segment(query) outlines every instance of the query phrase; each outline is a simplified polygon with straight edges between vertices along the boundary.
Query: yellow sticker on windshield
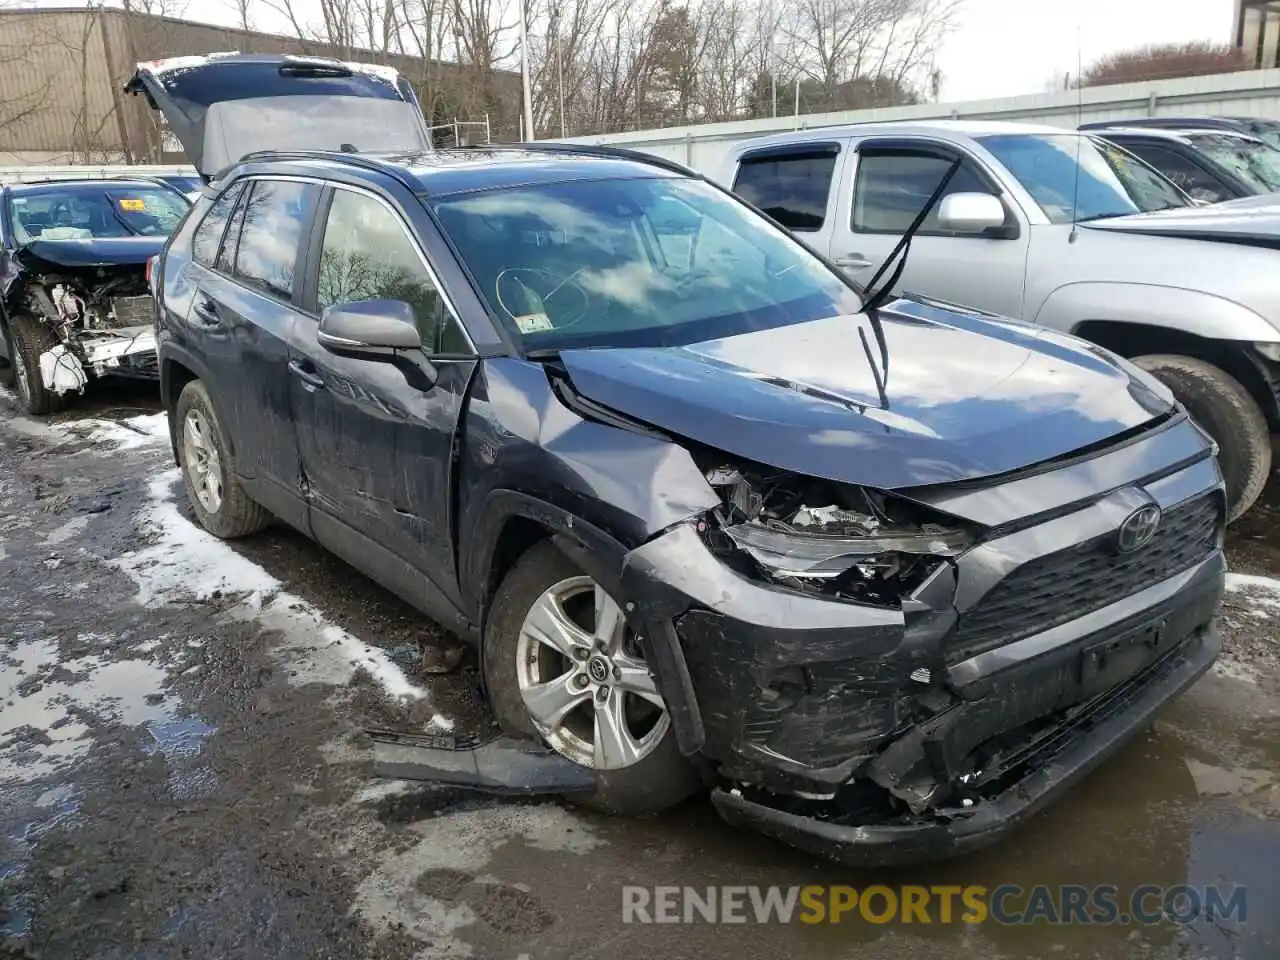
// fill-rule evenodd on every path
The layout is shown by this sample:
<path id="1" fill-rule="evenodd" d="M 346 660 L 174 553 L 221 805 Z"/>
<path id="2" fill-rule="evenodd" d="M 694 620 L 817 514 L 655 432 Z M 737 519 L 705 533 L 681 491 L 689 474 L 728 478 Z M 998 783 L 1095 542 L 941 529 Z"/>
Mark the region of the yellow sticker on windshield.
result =
<path id="1" fill-rule="evenodd" d="M 145 200 L 136 198 L 121 198 L 118 202 L 121 209 L 126 211 L 139 212 L 145 211 Z"/>
<path id="2" fill-rule="evenodd" d="M 520 332 L 525 334 L 549 331 L 554 327 L 545 313 L 533 313 L 517 316 L 513 318 Z"/>

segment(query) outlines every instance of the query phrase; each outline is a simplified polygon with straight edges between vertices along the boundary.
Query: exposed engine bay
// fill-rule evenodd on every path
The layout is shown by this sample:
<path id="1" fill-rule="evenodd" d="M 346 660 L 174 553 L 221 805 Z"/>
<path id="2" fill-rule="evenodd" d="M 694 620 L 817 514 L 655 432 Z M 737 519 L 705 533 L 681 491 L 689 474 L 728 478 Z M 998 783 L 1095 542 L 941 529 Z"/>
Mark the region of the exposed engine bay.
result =
<path id="1" fill-rule="evenodd" d="M 59 395 L 82 391 L 90 378 L 111 375 L 148 379 L 158 376 L 151 302 L 142 265 L 105 265 L 71 269 L 19 253 L 18 259 L 28 270 L 19 280 L 24 286 L 18 299 L 27 313 L 41 321 L 53 335 L 40 357 L 40 376 L 47 390 Z"/>
<path id="2" fill-rule="evenodd" d="M 954 525 L 944 525 L 935 514 L 907 502 L 866 489 L 765 468 L 725 465 L 707 470 L 706 479 L 722 498 L 723 506 L 715 515 L 716 525 L 702 531 L 714 551 L 733 567 L 751 566 L 747 572 L 799 591 L 821 593 L 859 602 L 896 605 L 947 557 L 958 555 L 975 541 L 973 532 Z"/>

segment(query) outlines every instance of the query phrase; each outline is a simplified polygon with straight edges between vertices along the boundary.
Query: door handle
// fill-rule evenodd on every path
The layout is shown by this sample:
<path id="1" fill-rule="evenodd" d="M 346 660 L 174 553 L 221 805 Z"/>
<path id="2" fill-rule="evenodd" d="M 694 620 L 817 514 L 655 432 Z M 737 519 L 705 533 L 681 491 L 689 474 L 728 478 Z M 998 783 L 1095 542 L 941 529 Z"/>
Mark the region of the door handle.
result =
<path id="1" fill-rule="evenodd" d="M 322 389 L 325 385 L 322 377 L 316 372 L 314 367 L 308 362 L 295 359 L 290 361 L 288 365 L 291 372 L 306 384 L 311 389 Z"/>
<path id="2" fill-rule="evenodd" d="M 197 293 L 192 309 L 193 315 L 202 326 L 209 327 L 222 326 L 222 321 L 219 315 L 216 302 L 205 294 Z"/>
<path id="3" fill-rule="evenodd" d="M 857 269 L 869 267 L 873 264 L 871 261 L 859 253 L 848 253 L 833 258 L 832 262 L 841 267 Z"/>

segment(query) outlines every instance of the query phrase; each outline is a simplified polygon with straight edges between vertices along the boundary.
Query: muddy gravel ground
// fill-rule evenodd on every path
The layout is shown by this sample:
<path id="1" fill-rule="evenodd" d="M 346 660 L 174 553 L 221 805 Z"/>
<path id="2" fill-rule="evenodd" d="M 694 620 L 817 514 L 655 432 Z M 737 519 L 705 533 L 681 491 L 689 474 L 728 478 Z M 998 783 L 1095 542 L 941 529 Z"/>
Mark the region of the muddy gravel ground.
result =
<path id="1" fill-rule="evenodd" d="M 193 526 L 151 390 L 105 391 L 47 422 L 18 416 L 11 395 L 0 395 L 0 957 L 135 960 L 267 958 L 687 958 L 700 957 L 1272 958 L 1280 956 L 1280 579 L 1279 489 L 1231 531 L 1232 581 L 1222 620 L 1226 651 L 1219 664 L 1145 734 L 1069 796 L 993 850 L 931 867 L 861 873 L 839 868 L 722 824 L 702 799 L 646 821 L 609 819 L 554 802 L 512 802 L 371 776 L 368 727 L 468 731 L 487 724 L 470 666 L 446 677 L 424 673 L 421 657 L 444 639 L 437 629 L 354 571 L 288 530 L 274 528 L 233 546 L 212 539 Z M 1010 884 L 1243 885 L 1248 898 L 1245 918 L 1145 925 L 785 924 L 630 924 L 622 922 L 623 885 L 812 884 Z"/>

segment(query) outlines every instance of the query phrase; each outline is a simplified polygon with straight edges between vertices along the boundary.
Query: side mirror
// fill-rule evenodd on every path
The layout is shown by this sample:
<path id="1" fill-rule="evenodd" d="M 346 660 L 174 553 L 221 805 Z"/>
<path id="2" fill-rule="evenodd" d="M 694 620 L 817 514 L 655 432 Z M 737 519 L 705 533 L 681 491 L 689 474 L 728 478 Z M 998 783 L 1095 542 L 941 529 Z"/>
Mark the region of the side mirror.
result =
<path id="1" fill-rule="evenodd" d="M 334 304 L 322 312 L 316 340 L 328 350 L 337 354 L 390 363 L 400 369 L 412 387 L 422 390 L 429 390 L 437 381 L 437 371 L 425 355 L 413 308 L 406 302 L 395 300 L 368 300 Z"/>
<path id="2" fill-rule="evenodd" d="M 1003 204 L 998 197 L 987 193 L 969 192 L 951 194 L 943 199 L 939 205 L 938 222 L 942 229 L 956 233 L 978 234 L 1003 228 L 1006 220 L 1006 212 Z"/>
<path id="3" fill-rule="evenodd" d="M 422 349 L 422 344 L 412 307 L 403 301 L 387 300 L 369 300 L 338 304 L 325 308 L 322 314 L 317 335 L 318 342 L 328 349 L 341 353 L 386 355 L 389 351 Z"/>

